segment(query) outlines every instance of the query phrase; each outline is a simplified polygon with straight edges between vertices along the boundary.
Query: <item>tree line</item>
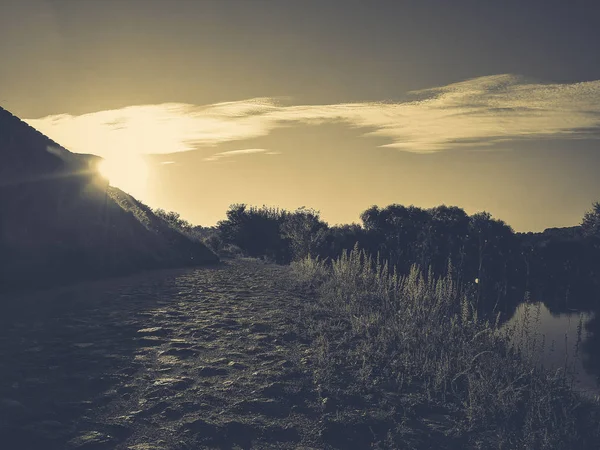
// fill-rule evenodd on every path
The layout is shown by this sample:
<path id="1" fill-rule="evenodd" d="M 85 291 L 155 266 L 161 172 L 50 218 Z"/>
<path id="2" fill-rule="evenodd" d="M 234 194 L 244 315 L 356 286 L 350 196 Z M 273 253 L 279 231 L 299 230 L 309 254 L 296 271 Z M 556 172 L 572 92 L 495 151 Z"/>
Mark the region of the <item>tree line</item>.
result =
<path id="1" fill-rule="evenodd" d="M 580 225 L 568 228 L 548 229 L 541 233 L 517 233 L 508 225 L 485 211 L 469 215 L 460 207 L 443 205 L 431 208 L 392 204 L 385 207 L 372 206 L 360 214 L 360 223 L 331 226 L 321 219 L 319 211 L 303 207 L 293 211 L 267 206 L 259 207 L 233 203 L 216 227 L 193 226 L 176 213 L 159 210 L 155 213 L 186 234 L 203 242 L 216 252 L 226 256 L 241 255 L 263 259 L 282 264 L 312 256 L 328 261 L 355 247 L 383 260 L 401 274 L 408 273 L 413 264 L 440 276 L 450 274 L 460 283 L 475 291 L 475 298 L 486 298 L 484 307 L 512 309 L 528 295 L 563 310 L 568 302 L 576 302 L 578 307 L 594 308 L 600 285 L 600 203 L 596 203 L 583 217 Z"/>
<path id="2" fill-rule="evenodd" d="M 485 212 L 469 215 L 460 207 L 443 205 L 428 209 L 394 204 L 384 207 L 372 206 L 360 215 L 361 224 L 329 226 L 314 209 L 302 208 L 292 211 L 265 206 L 259 207 L 236 203 L 229 208 L 226 219 L 219 222 L 216 229 L 222 243 L 237 247 L 246 256 L 262 258 L 283 264 L 310 256 L 330 260 L 357 246 L 372 255 L 386 260 L 401 273 L 407 273 L 413 263 L 438 275 L 446 275 L 449 269 L 458 281 L 474 288 L 479 296 L 509 308 L 523 299 L 525 292 L 536 293 L 547 301 L 552 297 L 557 301 L 568 301 L 568 297 L 585 296 L 599 286 L 600 274 L 600 204 L 596 202 L 577 227 L 547 230 L 542 233 L 516 233 L 509 225 Z"/>

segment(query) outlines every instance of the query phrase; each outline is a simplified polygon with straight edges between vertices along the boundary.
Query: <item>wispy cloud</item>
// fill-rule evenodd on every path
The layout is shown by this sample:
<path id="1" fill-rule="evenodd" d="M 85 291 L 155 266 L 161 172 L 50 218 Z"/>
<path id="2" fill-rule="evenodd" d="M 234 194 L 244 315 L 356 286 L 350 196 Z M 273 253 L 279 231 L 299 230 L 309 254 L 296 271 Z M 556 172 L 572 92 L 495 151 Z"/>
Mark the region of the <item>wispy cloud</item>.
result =
<path id="1" fill-rule="evenodd" d="M 472 79 L 450 85 L 409 93 L 409 100 L 402 102 L 372 102 L 318 105 L 283 105 L 276 99 L 262 98 L 200 106 L 179 103 L 137 106 L 76 116 L 64 114 L 26 121 L 73 151 L 104 156 L 109 152 L 123 151 L 158 154 L 192 150 L 198 145 L 211 145 L 266 136 L 276 128 L 325 123 L 338 123 L 365 130 L 365 136 L 385 137 L 391 141 L 383 146 L 413 152 L 426 153 L 467 146 L 484 146 L 507 140 L 559 137 L 564 138 L 592 137 L 600 127 L 600 80 L 570 84 L 549 84 L 533 83 L 512 75 L 499 75 Z"/>
<path id="2" fill-rule="evenodd" d="M 277 154 L 274 152 L 270 152 L 265 149 L 257 148 L 252 148 L 248 149 L 244 149 L 222 152 L 214 154 L 209 157 L 205 158 L 204 161 L 216 161 L 223 158 L 228 158 L 236 156 L 260 153 L 267 154 Z"/>
<path id="3" fill-rule="evenodd" d="M 74 152 L 95 154 L 103 156 L 119 152 L 129 152 L 143 154 L 165 154 L 193 150 L 198 144 L 210 145 L 262 136 L 269 133 L 272 128 L 264 118 L 265 114 L 276 109 L 272 101 L 263 99 L 253 99 L 245 101 L 224 103 L 205 106 L 175 103 L 167 104 L 132 106 L 116 110 L 101 111 L 77 116 L 63 114 L 25 121 Z"/>

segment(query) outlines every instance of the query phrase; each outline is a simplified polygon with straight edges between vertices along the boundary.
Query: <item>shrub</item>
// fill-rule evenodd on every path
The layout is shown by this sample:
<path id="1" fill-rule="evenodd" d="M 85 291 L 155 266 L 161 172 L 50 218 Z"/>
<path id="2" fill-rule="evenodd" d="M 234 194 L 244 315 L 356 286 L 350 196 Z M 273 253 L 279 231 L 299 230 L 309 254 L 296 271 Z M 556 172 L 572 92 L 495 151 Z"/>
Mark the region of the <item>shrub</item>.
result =
<path id="1" fill-rule="evenodd" d="M 217 226 L 224 243 L 236 245 L 246 256 L 267 258 L 280 263 L 290 262 L 290 250 L 288 241 L 281 234 L 281 226 L 288 212 L 277 208 L 271 208 L 264 206 L 260 208 L 248 206 L 244 204 L 233 204 L 227 212 L 227 219 L 219 222 Z"/>
<path id="2" fill-rule="evenodd" d="M 159 208 L 154 210 L 154 214 L 166 221 L 171 226 L 176 229 L 180 231 L 189 233 L 193 228 L 191 224 L 187 221 L 181 217 L 179 213 L 172 211 L 167 212 L 163 209 Z"/>
<path id="3" fill-rule="evenodd" d="M 327 224 L 320 220 L 319 216 L 319 212 L 312 209 L 306 209 L 302 207 L 291 213 L 286 213 L 281 226 L 281 231 L 282 237 L 288 241 L 291 249 L 292 257 L 295 260 L 303 259 L 310 255 L 318 255 L 322 250 L 324 244 L 326 232 L 328 228 Z"/>
<path id="4" fill-rule="evenodd" d="M 328 273 L 325 261 L 320 260 L 318 256 L 316 257 L 306 256 L 306 257 L 292 262 L 291 265 L 292 271 L 294 275 L 292 282 L 296 287 L 306 287 L 310 291 L 311 291 L 320 286 L 327 278 Z"/>

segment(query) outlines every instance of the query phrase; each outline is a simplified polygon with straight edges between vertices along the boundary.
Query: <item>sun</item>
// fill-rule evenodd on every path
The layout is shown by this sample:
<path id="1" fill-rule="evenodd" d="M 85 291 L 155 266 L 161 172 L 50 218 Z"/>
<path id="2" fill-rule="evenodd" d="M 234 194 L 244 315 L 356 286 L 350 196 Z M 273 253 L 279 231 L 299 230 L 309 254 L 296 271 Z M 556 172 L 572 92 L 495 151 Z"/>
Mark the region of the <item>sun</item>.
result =
<path id="1" fill-rule="evenodd" d="M 125 156 L 127 157 L 109 158 L 104 159 L 98 164 L 97 169 L 101 176 L 107 179 L 110 185 L 118 188 L 132 195 L 142 195 L 145 193 L 148 179 L 148 167 L 144 159 L 139 156 Z"/>

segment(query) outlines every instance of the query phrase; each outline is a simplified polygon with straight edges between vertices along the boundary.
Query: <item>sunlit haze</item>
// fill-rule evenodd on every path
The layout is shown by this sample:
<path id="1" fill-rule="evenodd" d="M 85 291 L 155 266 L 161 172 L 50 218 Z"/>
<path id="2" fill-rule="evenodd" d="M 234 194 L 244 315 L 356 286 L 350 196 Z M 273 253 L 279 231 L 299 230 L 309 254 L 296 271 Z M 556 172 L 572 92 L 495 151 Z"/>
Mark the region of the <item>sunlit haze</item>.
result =
<path id="1" fill-rule="evenodd" d="M 117 187 L 131 194 L 140 198 L 145 198 L 147 195 L 146 191 L 148 176 L 148 168 L 145 162 L 141 157 L 132 155 L 128 155 L 118 158 L 110 157 L 99 162 L 97 167 L 100 174 L 107 179 L 110 185 Z"/>

